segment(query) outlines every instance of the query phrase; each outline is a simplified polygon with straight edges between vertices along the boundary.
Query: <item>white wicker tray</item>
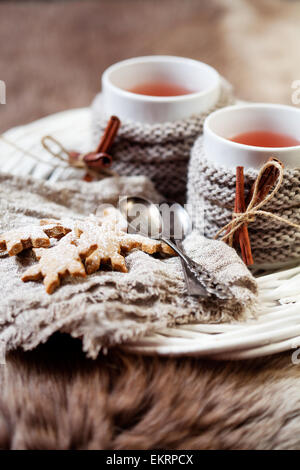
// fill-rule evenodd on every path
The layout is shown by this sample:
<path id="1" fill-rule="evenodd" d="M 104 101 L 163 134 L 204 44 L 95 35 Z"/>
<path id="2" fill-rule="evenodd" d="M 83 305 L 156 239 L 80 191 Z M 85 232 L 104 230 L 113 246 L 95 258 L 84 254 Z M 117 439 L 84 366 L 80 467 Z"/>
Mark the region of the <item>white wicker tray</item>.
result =
<path id="1" fill-rule="evenodd" d="M 258 306 L 255 318 L 243 323 L 217 324 L 197 324 L 187 325 L 157 331 L 151 335 L 133 343 L 124 346 L 128 351 L 151 355 L 155 354 L 169 356 L 202 356 L 218 359 L 239 359 L 252 358 L 272 354 L 300 347 L 300 265 L 286 270 L 265 275 L 258 278 L 259 290 L 259 297 Z M 0 140 L 0 170 L 14 174 L 23 175 L 27 174 L 52 181 L 62 180 L 71 178 L 77 170 L 72 169 L 55 159 L 44 150 L 40 142 L 42 137 L 46 134 L 50 134 L 63 142 L 66 147 L 86 151 L 91 149 L 90 134 L 90 116 L 88 108 L 84 108 L 60 113 L 41 119 L 30 124 L 12 129 L 6 132 Z M 28 150 L 26 156 L 17 148 Z"/>

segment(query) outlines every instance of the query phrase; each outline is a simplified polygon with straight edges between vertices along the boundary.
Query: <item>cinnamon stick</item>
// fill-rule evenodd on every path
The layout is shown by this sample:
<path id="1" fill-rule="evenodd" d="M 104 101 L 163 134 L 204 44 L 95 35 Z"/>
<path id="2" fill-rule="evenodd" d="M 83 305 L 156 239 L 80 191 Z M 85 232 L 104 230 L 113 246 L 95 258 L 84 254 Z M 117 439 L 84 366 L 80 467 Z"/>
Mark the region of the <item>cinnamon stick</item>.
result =
<path id="1" fill-rule="evenodd" d="M 84 155 L 84 160 L 88 167 L 94 169 L 106 167 L 110 166 L 112 162 L 112 157 L 107 153 L 112 145 L 114 141 L 120 125 L 120 121 L 118 117 L 114 116 L 111 116 L 106 127 L 102 137 L 95 151 L 88 153 Z"/>
<path id="2" fill-rule="evenodd" d="M 253 265 L 253 260 L 250 239 L 249 237 L 248 228 L 245 222 L 238 231 L 237 236 L 240 246 L 242 258 L 246 265 Z M 244 213 L 246 210 L 246 206 L 244 192 L 244 167 L 236 167 L 236 186 L 235 209 L 235 213 Z"/>
<path id="3" fill-rule="evenodd" d="M 108 152 L 109 149 L 113 142 L 118 131 L 120 125 L 120 121 L 118 117 L 114 116 L 111 116 L 103 135 L 97 148 L 95 152 L 96 153 L 104 153 Z"/>
<path id="4" fill-rule="evenodd" d="M 278 177 L 278 169 L 274 167 L 270 167 L 265 170 L 260 180 L 256 197 L 254 204 L 255 205 L 259 204 L 266 197 L 270 190 L 275 184 Z M 253 196 L 254 192 L 255 182 L 254 182 L 246 198 L 245 205 L 247 208 Z M 275 157 L 271 157 L 266 161 L 270 162 L 274 161 L 280 164 L 283 169 L 284 165 L 280 160 Z M 238 244 L 238 234 L 236 233 L 232 235 L 233 241 L 233 245 Z M 230 230 L 230 227 L 227 232 L 227 234 Z M 235 212 L 237 212 L 236 209 L 235 207 Z"/>
<path id="5" fill-rule="evenodd" d="M 253 202 L 254 207 L 265 199 L 273 186 L 275 185 L 279 175 L 279 170 L 274 166 L 269 166 L 264 170 L 263 174 L 260 174 L 260 178 L 258 182 L 255 199 Z M 236 167 L 236 191 L 234 213 L 245 213 L 253 197 L 256 181 L 253 184 L 245 201 L 244 188 L 244 171 L 243 167 Z M 247 266 L 253 264 L 253 260 L 250 240 L 249 236 L 247 223 L 245 222 L 229 239 L 232 247 L 232 242 L 235 244 L 239 243 L 243 260 Z M 267 162 L 276 162 L 280 164 L 282 168 L 284 167 L 283 163 L 278 159 L 274 157 L 270 157 Z M 230 233 L 231 227 L 229 227 L 226 233 Z"/>
<path id="6" fill-rule="evenodd" d="M 111 165 L 112 161 L 112 157 L 107 153 L 110 149 L 113 143 L 119 128 L 120 124 L 119 118 L 115 116 L 111 116 L 109 120 L 99 143 L 96 150 L 84 154 L 74 151 L 65 151 L 68 155 L 70 163 L 75 166 L 82 167 L 86 166 L 90 168 L 95 170 L 100 169 L 107 168 Z"/>
<path id="7" fill-rule="evenodd" d="M 255 205 L 259 203 L 266 197 L 270 190 L 274 185 L 278 177 L 278 169 L 274 167 L 270 167 L 265 170 L 262 176 L 259 183 L 256 199 L 254 202 Z M 246 199 L 246 207 L 249 204 L 253 196 L 254 191 L 255 181 L 252 186 Z M 278 159 L 274 157 L 269 157 L 268 162 L 274 161 L 280 164 L 283 168 L 284 166 L 282 162 Z"/>

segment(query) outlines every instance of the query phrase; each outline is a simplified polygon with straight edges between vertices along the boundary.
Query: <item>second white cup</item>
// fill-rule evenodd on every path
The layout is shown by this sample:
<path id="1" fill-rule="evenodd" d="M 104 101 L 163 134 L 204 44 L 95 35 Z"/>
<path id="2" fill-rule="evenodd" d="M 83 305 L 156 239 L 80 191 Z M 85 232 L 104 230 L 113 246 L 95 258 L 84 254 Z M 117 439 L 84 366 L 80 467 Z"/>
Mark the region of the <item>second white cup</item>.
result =
<path id="1" fill-rule="evenodd" d="M 288 147 L 263 147 L 253 146 L 237 143 L 230 140 L 235 136 L 246 132 L 261 131 L 284 134 L 300 141 L 300 109 L 290 106 L 275 104 L 253 103 L 255 104 L 243 104 L 226 107 L 214 112 L 205 120 L 204 127 L 204 149 L 206 158 L 211 161 L 217 164 L 232 168 L 239 166 L 243 166 L 246 168 L 260 168 L 270 156 L 274 156 L 280 159 L 286 167 L 293 168 L 300 167 L 300 144 Z"/>

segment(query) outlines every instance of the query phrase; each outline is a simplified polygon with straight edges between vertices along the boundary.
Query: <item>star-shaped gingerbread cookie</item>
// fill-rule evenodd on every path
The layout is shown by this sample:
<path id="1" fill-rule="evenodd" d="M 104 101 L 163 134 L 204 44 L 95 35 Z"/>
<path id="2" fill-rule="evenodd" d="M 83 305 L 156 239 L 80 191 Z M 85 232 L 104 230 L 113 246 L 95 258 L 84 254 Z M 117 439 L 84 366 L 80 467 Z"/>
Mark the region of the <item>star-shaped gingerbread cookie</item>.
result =
<path id="1" fill-rule="evenodd" d="M 57 245 L 50 248 L 37 248 L 33 250 L 36 257 L 39 261 L 38 264 L 32 266 L 26 270 L 22 277 L 23 282 L 44 279 L 44 283 L 47 293 L 50 294 L 60 285 L 60 278 L 69 275 L 77 277 L 85 277 L 86 275 L 85 269 L 80 257 L 77 246 L 73 243 L 75 238 L 71 232 L 57 243 Z"/>
<path id="2" fill-rule="evenodd" d="M 165 243 L 138 235 L 133 235 L 126 233 L 124 224 L 120 218 L 120 213 L 114 209 L 105 210 L 100 220 L 94 217 L 75 224 L 75 233 L 78 238 L 77 244 L 80 256 L 85 260 L 86 272 L 89 274 L 96 272 L 100 268 L 101 264 L 110 264 L 113 270 L 127 272 L 124 255 L 136 248 L 150 254 L 161 252 L 174 255 L 174 252 Z"/>
<path id="3" fill-rule="evenodd" d="M 34 247 L 35 248 L 45 247 L 43 248 L 50 247 L 50 238 L 60 238 L 70 231 L 71 229 L 62 225 L 59 221 L 49 220 L 41 220 L 40 226 L 36 225 L 32 225 L 21 228 L 14 229 L 4 233 L 0 237 L 0 251 L 7 251 L 10 256 L 17 255 L 25 249 Z"/>

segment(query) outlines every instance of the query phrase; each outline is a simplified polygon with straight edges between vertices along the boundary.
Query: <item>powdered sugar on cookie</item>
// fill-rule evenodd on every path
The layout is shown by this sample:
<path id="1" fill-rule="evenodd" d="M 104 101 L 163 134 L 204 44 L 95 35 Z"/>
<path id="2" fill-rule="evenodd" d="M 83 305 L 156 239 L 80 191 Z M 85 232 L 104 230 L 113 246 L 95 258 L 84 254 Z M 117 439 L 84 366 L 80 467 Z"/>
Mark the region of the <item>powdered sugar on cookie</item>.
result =
<path id="1" fill-rule="evenodd" d="M 50 246 L 50 237 L 56 238 L 60 238 L 72 230 L 63 226 L 60 222 L 52 220 L 48 220 L 43 222 L 41 226 L 35 225 L 28 226 L 16 229 L 3 233 L 0 237 L 0 251 L 7 251 L 10 256 L 17 255 L 25 249 L 35 247 L 33 248 L 45 247 L 45 248 Z"/>
<path id="2" fill-rule="evenodd" d="M 69 223 L 47 219 L 40 220 L 40 226 L 34 225 L 4 233 L 0 238 L 0 249 L 7 250 L 10 255 L 16 255 L 26 248 L 32 248 L 38 263 L 26 270 L 22 278 L 23 282 L 43 280 L 47 293 L 51 294 L 60 284 L 60 279 L 67 276 L 84 277 L 97 271 L 104 265 L 108 265 L 114 270 L 126 273 L 127 269 L 124 256 L 132 250 L 137 249 L 149 254 L 160 253 L 175 254 L 165 243 L 138 235 L 127 234 L 127 224 L 120 212 L 113 208 L 103 210 L 102 216 L 91 216 L 83 220 Z M 59 240 L 55 246 L 50 247 L 50 238 L 55 238 Z"/>
<path id="3" fill-rule="evenodd" d="M 30 281 L 34 281 L 44 279 L 44 283 L 47 293 L 51 294 L 60 284 L 60 278 L 69 275 L 76 277 L 85 277 L 86 274 L 84 266 L 80 258 L 77 246 L 73 243 L 75 238 L 71 232 L 59 241 L 56 246 L 47 249 L 43 248 L 38 248 L 33 250 L 36 257 L 39 261 L 37 265 L 32 266 L 26 270 L 22 278 L 23 282 Z"/>

